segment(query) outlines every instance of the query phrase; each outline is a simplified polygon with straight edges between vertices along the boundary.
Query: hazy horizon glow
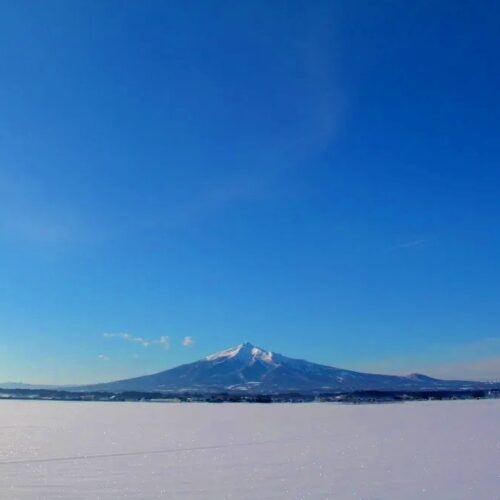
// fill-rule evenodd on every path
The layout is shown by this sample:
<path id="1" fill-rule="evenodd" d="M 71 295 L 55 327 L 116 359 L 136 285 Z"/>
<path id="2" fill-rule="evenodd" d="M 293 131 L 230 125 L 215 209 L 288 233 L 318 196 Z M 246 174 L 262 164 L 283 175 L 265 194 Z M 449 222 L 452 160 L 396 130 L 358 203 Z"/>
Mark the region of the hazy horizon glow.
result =
<path id="1" fill-rule="evenodd" d="M 498 60 L 500 6 L 450 2 L 407 4 L 361 1 L 272 3 L 210 2 L 192 6 L 181 3 L 26 1 L 0 4 L 0 50 L 3 71 L 0 98 L 0 381 L 58 384 L 92 383 L 151 373 L 194 360 L 248 340 L 268 350 L 329 365 L 385 373 L 421 372 L 445 378 L 500 379 L 500 233 L 498 229 L 500 214 L 500 74 Z"/>

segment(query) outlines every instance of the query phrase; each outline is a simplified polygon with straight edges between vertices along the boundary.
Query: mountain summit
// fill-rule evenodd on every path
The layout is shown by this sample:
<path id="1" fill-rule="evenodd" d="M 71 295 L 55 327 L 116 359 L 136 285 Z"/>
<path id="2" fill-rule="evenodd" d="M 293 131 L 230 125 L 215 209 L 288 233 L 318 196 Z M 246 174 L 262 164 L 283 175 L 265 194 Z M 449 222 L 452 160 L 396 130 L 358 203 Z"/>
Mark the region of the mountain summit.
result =
<path id="1" fill-rule="evenodd" d="M 357 372 L 314 363 L 303 360 L 290 358 L 255 346 L 247 342 L 226 350 L 212 354 L 201 360 L 151 375 L 78 388 L 84 390 L 122 391 L 209 392 L 234 391 L 244 391 L 258 393 L 321 392 L 369 390 L 454 390 L 492 387 L 488 383 L 439 380 L 419 374 L 400 376 L 372 374 Z"/>
<path id="2" fill-rule="evenodd" d="M 258 361 L 261 361 L 267 363 L 272 363 L 273 353 L 268 351 L 266 351 L 247 342 L 226 350 L 210 355 L 205 358 L 208 361 L 213 361 L 231 359 L 237 359 L 252 364 Z"/>

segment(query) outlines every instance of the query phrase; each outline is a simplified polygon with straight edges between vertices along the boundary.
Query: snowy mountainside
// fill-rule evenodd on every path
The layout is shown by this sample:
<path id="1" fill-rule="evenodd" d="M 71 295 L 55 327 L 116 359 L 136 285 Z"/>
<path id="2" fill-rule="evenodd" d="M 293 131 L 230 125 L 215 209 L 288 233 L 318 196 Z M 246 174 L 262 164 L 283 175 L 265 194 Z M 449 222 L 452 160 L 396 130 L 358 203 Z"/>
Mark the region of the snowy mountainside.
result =
<path id="1" fill-rule="evenodd" d="M 476 382 L 439 380 L 419 374 L 400 376 L 363 373 L 314 363 L 305 360 L 295 359 L 257 347 L 249 343 L 244 343 L 232 348 L 210 355 L 203 359 L 154 374 L 107 383 L 78 387 L 83 390 L 124 391 L 154 391 L 177 392 L 181 391 L 202 392 L 241 391 L 261 393 L 313 392 L 375 390 L 449 390 L 490 388 L 492 384 Z"/>

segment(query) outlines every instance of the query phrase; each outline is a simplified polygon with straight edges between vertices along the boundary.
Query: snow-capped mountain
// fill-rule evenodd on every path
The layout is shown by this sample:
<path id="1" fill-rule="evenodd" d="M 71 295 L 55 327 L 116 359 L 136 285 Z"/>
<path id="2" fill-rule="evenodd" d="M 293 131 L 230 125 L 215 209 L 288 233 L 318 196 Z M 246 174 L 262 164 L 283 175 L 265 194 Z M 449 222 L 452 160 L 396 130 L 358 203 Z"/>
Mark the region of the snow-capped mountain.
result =
<path id="1" fill-rule="evenodd" d="M 280 354 L 264 350 L 249 343 L 244 343 L 232 348 L 210 355 L 201 360 L 154 374 L 135 378 L 79 388 L 84 390 L 123 391 L 191 391 L 203 392 L 242 391 L 264 393 L 349 391 L 364 390 L 448 390 L 484 388 L 491 387 L 489 383 L 440 380 L 418 374 L 403 376 L 380 375 L 357 372 L 318 364 L 302 360 L 289 358 Z"/>

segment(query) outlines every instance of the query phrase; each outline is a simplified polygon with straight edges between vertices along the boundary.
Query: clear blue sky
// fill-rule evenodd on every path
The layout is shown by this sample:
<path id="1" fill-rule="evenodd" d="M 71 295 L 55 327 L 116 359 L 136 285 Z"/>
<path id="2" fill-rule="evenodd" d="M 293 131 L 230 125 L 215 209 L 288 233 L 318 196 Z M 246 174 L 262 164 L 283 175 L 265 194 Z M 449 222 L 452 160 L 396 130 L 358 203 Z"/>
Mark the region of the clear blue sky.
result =
<path id="1" fill-rule="evenodd" d="M 420 371 L 443 376 L 500 377 L 500 62 L 500 6 L 497 2 L 373 1 L 278 2 L 24 1 L 0 1 L 0 379 L 54 384 L 98 381 L 158 371 L 245 341 L 291 356 L 344 367 L 394 373 Z M 182 346 L 185 336 L 195 343 Z"/>

